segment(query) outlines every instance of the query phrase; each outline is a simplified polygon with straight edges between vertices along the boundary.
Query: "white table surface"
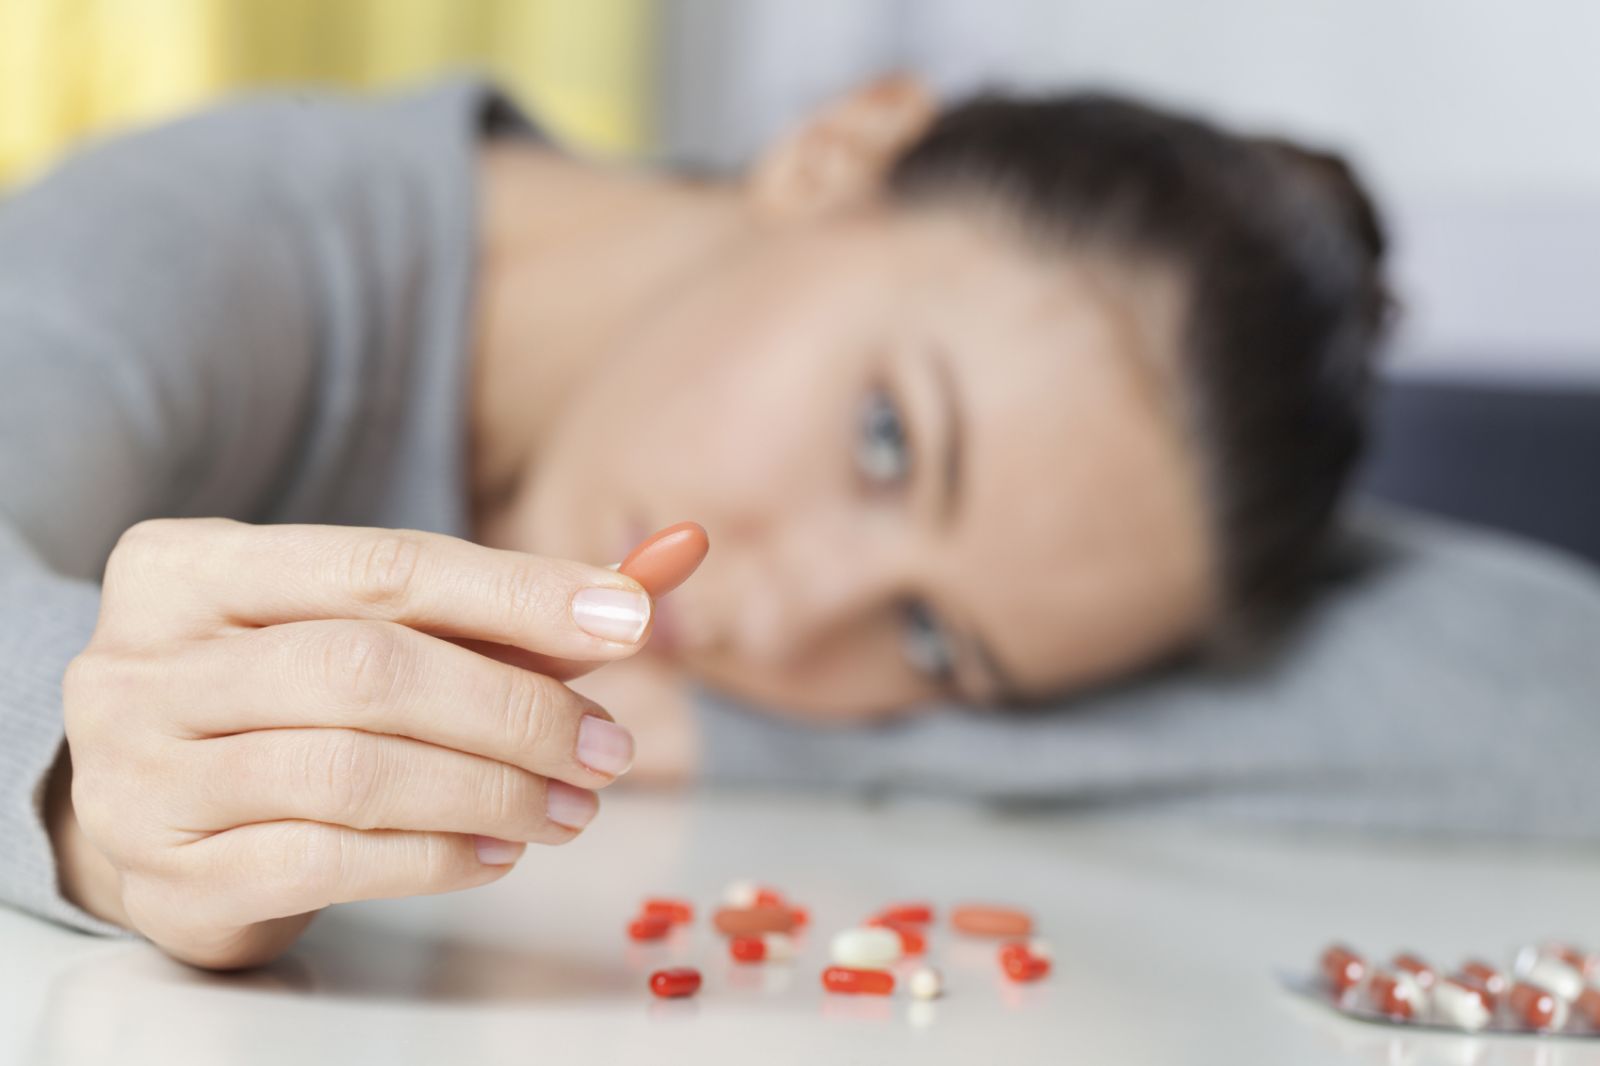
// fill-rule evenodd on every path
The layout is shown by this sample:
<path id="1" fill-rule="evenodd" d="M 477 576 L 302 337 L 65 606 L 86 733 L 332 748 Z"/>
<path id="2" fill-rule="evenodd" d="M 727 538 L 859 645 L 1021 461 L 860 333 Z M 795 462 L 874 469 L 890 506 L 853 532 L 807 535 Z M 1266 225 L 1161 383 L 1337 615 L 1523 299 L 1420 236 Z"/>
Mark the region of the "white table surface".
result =
<path id="1" fill-rule="evenodd" d="M 1600 1065 L 1600 1042 L 1417 1034 L 1340 1019 L 1280 992 L 1270 975 L 1276 966 L 1303 966 L 1335 935 L 1378 952 L 1409 945 L 1448 964 L 1468 952 L 1508 952 L 1522 941 L 1557 934 L 1600 941 L 1600 854 L 1552 848 L 1404 842 L 1196 827 L 1123 818 L 1009 817 L 930 802 L 871 807 L 794 797 L 739 794 L 680 799 L 613 792 L 587 835 L 566 849 L 535 850 L 502 882 L 465 894 L 347 906 L 322 916 L 291 956 L 252 975 L 208 975 L 171 962 L 143 943 L 90 939 L 0 909 L 0 1062 L 37 1064 L 428 1063 L 857 1063 L 1316 1064 L 1320 1063 Z M 1057 952 L 1057 972 L 1040 986 L 1016 987 L 1000 978 L 992 946 L 937 929 L 931 955 L 946 972 L 948 996 L 932 1004 L 824 996 L 817 982 L 828 933 L 891 901 L 926 897 L 943 906 L 967 897 L 1014 901 L 1031 909 Z M 639 948 L 621 930 L 642 895 L 658 891 L 710 903 L 726 882 L 743 876 L 769 881 L 811 907 L 815 925 L 791 967 L 736 966 L 704 922 L 669 947 Z M 653 1001 L 644 985 L 650 969 L 679 962 L 701 966 L 707 983 L 693 1001 Z"/>

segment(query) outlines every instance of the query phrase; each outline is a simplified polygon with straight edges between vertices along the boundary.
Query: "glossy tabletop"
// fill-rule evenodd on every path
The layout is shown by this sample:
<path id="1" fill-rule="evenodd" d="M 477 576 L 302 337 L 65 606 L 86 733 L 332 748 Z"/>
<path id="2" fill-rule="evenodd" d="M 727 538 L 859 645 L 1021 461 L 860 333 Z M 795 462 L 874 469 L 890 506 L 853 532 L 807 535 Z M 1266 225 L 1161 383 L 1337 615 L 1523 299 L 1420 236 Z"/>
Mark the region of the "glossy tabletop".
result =
<path id="1" fill-rule="evenodd" d="M 1600 942 L 1600 853 L 1524 846 L 1410 841 L 1208 827 L 1126 817 L 999 814 L 931 801 L 871 806 L 813 798 L 736 793 L 677 798 L 614 791 L 584 838 L 562 849 L 530 851 L 510 877 L 472 893 L 341 907 L 321 917 L 290 957 L 256 973 L 214 976 L 173 963 L 142 942 L 94 940 L 0 909 L 0 1062 L 38 1064 L 382 1063 L 948 1063 L 1233 1064 L 1408 1063 L 1600 1065 L 1600 1042 L 1419 1034 L 1344 1020 L 1283 993 L 1272 978 L 1277 967 L 1305 968 L 1334 936 L 1378 952 L 1408 946 L 1448 964 L 1467 952 L 1505 954 L 1522 941 L 1560 934 Z M 946 973 L 947 995 L 934 1003 L 825 996 L 818 983 L 828 934 L 891 901 L 991 899 L 1029 907 L 1057 952 L 1056 972 L 1039 986 L 1017 987 L 1001 977 L 992 945 L 935 928 L 930 957 Z M 621 930 L 644 894 L 687 895 L 703 908 L 738 877 L 773 883 L 810 908 L 814 925 L 792 965 L 735 965 L 703 920 L 661 947 L 631 945 Z M 706 986 L 693 1000 L 653 1001 L 645 988 L 648 972 L 668 963 L 700 966 Z"/>

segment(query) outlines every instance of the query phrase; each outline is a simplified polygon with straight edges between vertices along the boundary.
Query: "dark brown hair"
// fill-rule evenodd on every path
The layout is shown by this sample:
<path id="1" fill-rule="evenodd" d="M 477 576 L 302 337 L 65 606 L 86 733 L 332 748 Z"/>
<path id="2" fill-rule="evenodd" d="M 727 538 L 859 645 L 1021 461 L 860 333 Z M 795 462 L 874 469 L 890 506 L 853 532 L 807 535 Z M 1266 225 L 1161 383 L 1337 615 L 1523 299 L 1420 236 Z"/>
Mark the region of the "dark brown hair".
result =
<path id="1" fill-rule="evenodd" d="M 985 95 L 949 110 L 894 164 L 887 183 L 892 197 L 906 202 L 970 195 L 998 201 L 1015 213 L 1027 232 L 1068 248 L 1088 248 L 1176 265 L 1188 286 L 1189 310 L 1180 339 L 1180 360 L 1205 469 L 1224 600 L 1224 613 L 1209 635 L 1211 647 L 1235 654 L 1260 648 L 1304 600 L 1323 570 L 1340 499 L 1362 447 L 1374 357 L 1390 305 L 1380 269 L 1386 241 L 1378 214 L 1349 167 L 1337 156 L 1274 139 L 1237 136 L 1202 121 L 1110 96 L 1087 94 L 1031 99 Z"/>

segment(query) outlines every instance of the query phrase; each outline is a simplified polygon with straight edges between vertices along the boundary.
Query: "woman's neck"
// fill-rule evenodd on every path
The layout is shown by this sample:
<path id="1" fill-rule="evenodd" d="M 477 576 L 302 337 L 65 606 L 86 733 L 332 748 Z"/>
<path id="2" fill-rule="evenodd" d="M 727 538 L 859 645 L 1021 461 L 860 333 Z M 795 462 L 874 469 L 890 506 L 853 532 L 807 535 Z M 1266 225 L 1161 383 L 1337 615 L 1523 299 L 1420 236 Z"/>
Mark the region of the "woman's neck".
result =
<path id="1" fill-rule="evenodd" d="M 479 253 L 475 296 L 470 409 L 470 493 L 475 526 L 507 503 L 569 396 L 602 369 L 617 339 L 697 268 L 748 234 L 750 221 L 736 187 L 705 186 L 606 169 L 527 143 L 505 142 L 485 146 L 480 155 Z"/>

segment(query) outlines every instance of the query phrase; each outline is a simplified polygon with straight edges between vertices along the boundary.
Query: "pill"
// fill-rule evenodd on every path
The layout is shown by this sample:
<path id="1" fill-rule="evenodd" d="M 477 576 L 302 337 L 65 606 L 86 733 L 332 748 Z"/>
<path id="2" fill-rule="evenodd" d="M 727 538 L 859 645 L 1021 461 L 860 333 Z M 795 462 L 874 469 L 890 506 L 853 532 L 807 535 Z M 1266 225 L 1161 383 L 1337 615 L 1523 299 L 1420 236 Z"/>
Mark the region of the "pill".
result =
<path id="1" fill-rule="evenodd" d="M 795 905 L 791 905 L 790 909 L 794 922 L 794 927 L 798 929 L 802 928 L 808 924 L 810 919 L 809 912 L 805 907 Z"/>
<path id="2" fill-rule="evenodd" d="M 661 970 L 652 973 L 649 979 L 649 987 L 656 996 L 664 998 L 676 998 L 690 996 L 699 990 L 702 980 L 700 972 L 694 968 L 681 967 Z"/>
<path id="3" fill-rule="evenodd" d="M 1436 974 L 1432 967 L 1413 952 L 1402 952 L 1393 957 L 1390 964 L 1393 969 L 1405 972 L 1411 975 L 1423 992 L 1430 991 L 1436 980 Z"/>
<path id="4" fill-rule="evenodd" d="M 970 904 L 956 907 L 951 918 L 953 927 L 961 932 L 975 935 L 996 936 L 1028 936 L 1032 931 L 1032 920 L 1028 914 L 1020 910 L 1002 906 Z"/>
<path id="5" fill-rule="evenodd" d="M 1320 969 L 1330 988 L 1336 996 L 1342 996 L 1361 983 L 1367 973 L 1367 966 L 1363 958 L 1344 944 L 1335 943 L 1326 948 L 1320 958 Z"/>
<path id="6" fill-rule="evenodd" d="M 924 954 L 926 950 L 926 939 L 920 928 L 913 924 L 881 921 L 875 920 L 872 924 L 877 927 L 889 929 L 899 937 L 902 955 L 915 956 Z"/>
<path id="7" fill-rule="evenodd" d="M 929 924 L 933 919 L 933 911 L 931 905 L 924 903 L 901 903 L 884 908 L 874 915 L 873 921 L 891 924 Z"/>
<path id="8" fill-rule="evenodd" d="M 724 890 L 722 900 L 727 906 L 744 909 L 754 906 L 759 887 L 754 882 L 747 880 L 739 880 L 730 883 Z"/>
<path id="9" fill-rule="evenodd" d="M 1030 943 L 1023 941 L 1013 941 L 1002 945 L 998 952 L 998 956 L 1003 966 L 1007 959 L 1015 956 L 1026 957 L 1033 955 Z"/>
<path id="10" fill-rule="evenodd" d="M 1510 1008 L 1520 1021 L 1529 1028 L 1537 1030 L 1554 1030 L 1562 1028 L 1566 1024 L 1568 1009 L 1566 1002 L 1545 989 L 1526 982 L 1518 982 L 1511 987 L 1508 997 Z"/>
<path id="11" fill-rule="evenodd" d="M 1586 981 L 1600 977 L 1600 955 L 1587 952 L 1569 943 L 1563 942 L 1549 942 L 1541 946 L 1541 952 L 1556 957 L 1579 972 Z"/>
<path id="12" fill-rule="evenodd" d="M 822 973 L 822 986 L 829 993 L 848 994 L 889 995 L 894 991 L 894 976 L 885 970 L 853 968 L 846 966 L 836 965 L 826 968 Z"/>
<path id="13" fill-rule="evenodd" d="M 781 893 L 774 889 L 767 887 L 758 887 L 755 892 L 753 906 L 780 906 L 785 905 L 785 900 Z"/>
<path id="14" fill-rule="evenodd" d="M 634 941 L 650 941 L 662 939 L 671 931 L 672 923 L 666 916 L 645 914 L 634 919 L 627 927 L 627 935 Z"/>
<path id="15" fill-rule="evenodd" d="M 1499 969 L 1488 963 L 1477 959 L 1469 959 L 1460 966 L 1457 976 L 1465 982 L 1481 989 L 1486 994 L 1488 1007 L 1492 1011 L 1496 1008 L 1508 989 L 1508 983 L 1505 976 Z"/>
<path id="16" fill-rule="evenodd" d="M 1423 994 L 1419 985 L 1409 972 L 1380 970 L 1373 973 L 1367 985 L 1367 995 L 1370 1005 L 1384 1015 L 1397 1020 L 1413 1020 L 1421 1013 L 1423 1006 Z"/>
<path id="17" fill-rule="evenodd" d="M 1445 978 L 1438 981 L 1434 987 L 1431 999 L 1433 1012 L 1437 1020 L 1456 1028 L 1473 1031 L 1483 1028 L 1491 1017 L 1486 995 L 1481 989 L 1454 978 Z"/>
<path id="18" fill-rule="evenodd" d="M 859 927 L 842 931 L 834 936 L 830 944 L 830 959 L 841 967 L 862 969 L 879 968 L 890 966 L 902 957 L 903 951 L 901 939 L 898 933 L 891 929 L 879 927 Z"/>
<path id="19" fill-rule="evenodd" d="M 1585 987 L 1573 1003 L 1593 1027 L 1600 1028 L 1600 988 L 1590 985 Z"/>
<path id="20" fill-rule="evenodd" d="M 1028 951 L 1032 954 L 1038 957 L 1048 959 L 1053 959 L 1054 953 L 1050 945 L 1045 940 L 1035 938 L 1028 940 L 1027 945 Z"/>
<path id="21" fill-rule="evenodd" d="M 1555 955 L 1538 953 L 1530 959 L 1519 958 L 1517 968 L 1518 977 L 1525 982 L 1542 988 L 1569 1002 L 1574 1001 L 1583 989 L 1585 983 L 1580 972 Z"/>
<path id="22" fill-rule="evenodd" d="M 618 567 L 618 571 L 640 583 L 652 597 L 664 596 L 686 580 L 702 562 L 709 549 L 709 539 L 704 529 L 695 522 L 682 522 L 659 531 L 644 540 L 629 553 Z"/>
<path id="23" fill-rule="evenodd" d="M 661 898 L 653 898 L 645 901 L 641 913 L 646 916 L 654 916 L 666 918 L 671 924 L 684 924 L 692 921 L 693 909 L 692 904 L 681 900 Z"/>
<path id="24" fill-rule="evenodd" d="M 715 914 L 713 920 L 716 929 L 725 935 L 752 936 L 767 932 L 791 932 L 797 924 L 794 913 L 790 908 L 783 906 L 752 906 L 748 907 L 722 907 Z"/>
<path id="25" fill-rule="evenodd" d="M 1030 982 L 1039 980 L 1050 973 L 1052 966 L 1050 959 L 1034 955 L 1030 952 L 1022 951 L 1001 955 L 1002 969 L 1011 980 L 1018 982 Z"/>
<path id="26" fill-rule="evenodd" d="M 920 967 L 911 973 L 907 979 L 907 990 L 910 996 L 919 1000 L 930 1000 L 942 996 L 943 986 L 942 974 L 937 970 L 929 967 Z"/>
<path id="27" fill-rule="evenodd" d="M 774 932 L 761 934 L 757 936 L 739 936 L 731 938 L 729 942 L 730 955 L 738 962 L 786 961 L 793 957 L 793 942 L 787 934 Z"/>

